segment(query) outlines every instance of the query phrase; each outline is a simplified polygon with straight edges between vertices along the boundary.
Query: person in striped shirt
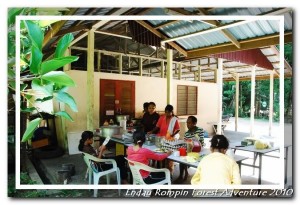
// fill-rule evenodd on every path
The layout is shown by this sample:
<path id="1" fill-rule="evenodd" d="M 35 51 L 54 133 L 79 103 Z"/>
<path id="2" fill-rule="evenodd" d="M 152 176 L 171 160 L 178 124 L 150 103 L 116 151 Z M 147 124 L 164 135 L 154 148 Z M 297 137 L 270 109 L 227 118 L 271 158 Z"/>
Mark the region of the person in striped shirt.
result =
<path id="1" fill-rule="evenodd" d="M 202 128 L 198 127 L 197 126 L 197 118 L 194 116 L 189 116 L 186 123 L 187 123 L 187 125 L 188 131 L 185 132 L 184 139 L 187 143 L 192 145 L 192 147 L 196 147 L 198 146 L 203 147 L 204 145 L 204 131 Z M 187 179 L 188 175 L 188 166 L 183 164 L 180 164 L 180 173 L 178 178 L 176 181 L 176 182 L 181 183 Z M 182 176 L 185 175 L 184 177 Z"/>

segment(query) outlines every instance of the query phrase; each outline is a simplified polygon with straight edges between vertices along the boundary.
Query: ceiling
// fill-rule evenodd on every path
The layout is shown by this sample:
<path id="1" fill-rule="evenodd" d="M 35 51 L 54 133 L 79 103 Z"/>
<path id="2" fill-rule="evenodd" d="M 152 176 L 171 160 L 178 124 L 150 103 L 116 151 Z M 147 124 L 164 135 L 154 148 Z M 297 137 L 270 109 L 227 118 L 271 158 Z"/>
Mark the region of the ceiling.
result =
<path id="1" fill-rule="evenodd" d="M 122 58 L 121 65 L 124 74 L 138 75 L 139 69 L 139 57 L 142 57 L 143 75 L 154 77 L 161 77 L 161 65 L 166 63 L 167 49 L 171 48 L 173 52 L 173 78 L 178 78 L 179 63 L 181 68 L 181 79 L 196 81 L 201 75 L 201 81 L 214 82 L 217 65 L 217 58 L 221 56 L 224 58 L 223 71 L 224 82 L 235 80 L 235 76 L 239 74 L 241 80 L 249 80 L 254 64 L 256 71 L 256 79 L 269 79 L 270 70 L 275 70 L 275 77 L 279 77 L 279 52 L 277 48 L 279 41 L 279 22 L 271 19 L 254 21 L 242 20 L 125 20 L 114 20 L 108 21 L 100 20 L 69 20 L 56 22 L 47 32 L 44 41 L 44 51 L 50 55 L 53 51 L 59 39 L 66 33 L 73 33 L 75 39 L 72 48 L 72 55 L 80 55 L 79 61 L 72 64 L 72 69 L 86 70 L 86 64 L 87 32 L 92 29 L 95 31 L 95 71 L 106 72 L 119 72 L 119 59 Z M 63 15 L 90 16 L 119 15 L 146 16 L 167 15 L 171 16 L 178 15 L 211 16 L 265 15 L 269 16 L 284 15 L 285 43 L 292 43 L 292 8 L 286 8 L 69 8 L 64 10 Z M 292 77 L 292 68 L 285 60 L 285 77 Z M 249 51 L 256 53 L 252 58 L 244 52 Z M 97 56 L 101 56 L 101 62 L 97 60 Z M 258 59 L 263 63 L 259 65 Z"/>

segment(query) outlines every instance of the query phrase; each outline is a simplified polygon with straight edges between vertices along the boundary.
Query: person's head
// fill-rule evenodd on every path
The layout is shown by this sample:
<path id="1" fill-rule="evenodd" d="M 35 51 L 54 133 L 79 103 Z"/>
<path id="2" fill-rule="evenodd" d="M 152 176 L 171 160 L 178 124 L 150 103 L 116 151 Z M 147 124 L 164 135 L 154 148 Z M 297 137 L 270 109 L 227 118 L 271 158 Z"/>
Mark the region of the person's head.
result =
<path id="1" fill-rule="evenodd" d="M 187 127 L 189 130 L 195 127 L 197 123 L 197 118 L 193 116 L 189 116 L 186 123 L 187 123 Z"/>
<path id="2" fill-rule="evenodd" d="M 153 102 L 149 102 L 148 109 L 148 111 L 150 115 L 154 113 L 156 108 L 156 104 Z"/>
<path id="3" fill-rule="evenodd" d="M 143 112 L 148 112 L 148 108 L 149 104 L 150 103 L 146 102 L 143 104 Z"/>
<path id="4" fill-rule="evenodd" d="M 165 107 L 165 114 L 168 118 L 169 117 L 174 115 L 173 110 L 173 106 L 169 104 Z"/>
<path id="5" fill-rule="evenodd" d="M 229 146 L 229 142 L 227 138 L 223 135 L 214 135 L 211 140 L 211 144 L 210 148 L 212 152 L 217 151 L 218 151 L 225 154 Z"/>
<path id="6" fill-rule="evenodd" d="M 140 131 L 135 131 L 133 134 L 133 142 L 135 145 L 139 145 L 141 147 L 145 141 L 145 133 Z"/>
<path id="7" fill-rule="evenodd" d="M 89 131 L 84 131 L 81 136 L 81 138 L 79 142 L 78 148 L 81 152 L 82 151 L 85 144 L 92 144 L 93 142 L 93 132 Z"/>

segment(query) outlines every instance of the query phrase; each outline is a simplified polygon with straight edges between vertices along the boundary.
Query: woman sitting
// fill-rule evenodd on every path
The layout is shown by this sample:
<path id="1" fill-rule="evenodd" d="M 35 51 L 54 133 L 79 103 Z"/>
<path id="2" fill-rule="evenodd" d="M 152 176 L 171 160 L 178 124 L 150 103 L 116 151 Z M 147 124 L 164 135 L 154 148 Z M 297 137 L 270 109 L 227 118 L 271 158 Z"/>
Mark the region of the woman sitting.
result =
<path id="1" fill-rule="evenodd" d="M 148 166 L 149 166 L 149 160 L 162 160 L 168 157 L 172 152 L 170 151 L 166 152 L 168 153 L 160 154 L 156 153 L 146 148 L 142 148 L 144 141 L 145 143 L 145 134 L 142 132 L 137 131 L 133 133 L 134 146 L 129 146 L 127 150 L 127 158 L 130 160 L 142 163 Z M 148 173 L 150 172 L 144 170 L 140 170 L 140 172 L 143 178 L 145 183 L 150 184 L 156 183 L 164 179 L 165 177 L 165 173 L 163 172 L 158 172 Z"/>
<path id="2" fill-rule="evenodd" d="M 228 139 L 223 135 L 215 135 L 211 140 L 211 145 L 210 147 L 211 153 L 203 158 L 200 162 L 196 171 L 194 175 L 191 180 L 191 185 L 204 185 L 202 184 L 209 185 L 229 185 L 233 184 L 237 185 L 241 184 L 241 179 L 238 165 L 233 158 L 225 154 L 229 146 Z"/>
<path id="3" fill-rule="evenodd" d="M 98 150 L 96 150 L 92 147 L 93 141 L 93 132 L 89 131 L 84 131 L 81 136 L 81 138 L 79 142 L 78 149 L 81 151 L 97 157 L 101 159 L 102 157 L 103 152 L 106 150 L 106 146 L 102 145 L 100 146 Z M 117 155 L 119 156 L 114 157 L 114 161 L 115 160 L 120 171 L 121 178 L 122 180 L 122 184 L 128 184 L 127 179 L 127 174 L 126 167 L 125 165 L 126 161 L 122 155 Z M 108 164 L 100 162 L 98 167 L 102 169 L 102 171 L 108 170 L 112 168 L 112 164 Z"/>

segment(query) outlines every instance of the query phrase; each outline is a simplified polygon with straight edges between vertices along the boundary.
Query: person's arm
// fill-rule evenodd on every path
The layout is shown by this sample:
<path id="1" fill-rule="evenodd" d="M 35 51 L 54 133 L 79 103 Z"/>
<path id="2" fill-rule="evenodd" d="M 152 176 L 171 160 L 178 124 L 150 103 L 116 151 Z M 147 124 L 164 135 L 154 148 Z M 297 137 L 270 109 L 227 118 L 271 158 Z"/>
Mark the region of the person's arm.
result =
<path id="1" fill-rule="evenodd" d="M 234 162 L 233 166 L 232 181 L 231 183 L 235 185 L 239 185 L 241 184 L 241 180 L 239 168 L 238 164 L 235 162 Z"/>
<path id="2" fill-rule="evenodd" d="M 156 133 L 158 132 L 161 126 L 163 117 L 161 116 L 158 120 L 158 121 L 155 128 L 147 133 L 147 134 L 151 134 Z"/>
<path id="3" fill-rule="evenodd" d="M 197 185 L 200 184 L 201 178 L 201 173 L 200 175 L 201 171 L 201 169 L 200 162 L 195 173 L 191 180 L 191 184 L 193 185 Z"/>
<path id="4" fill-rule="evenodd" d="M 159 127 L 155 127 L 154 129 L 148 132 L 147 133 L 147 134 L 151 134 L 156 133 L 158 132 L 160 128 Z"/>
<path id="5" fill-rule="evenodd" d="M 100 158 L 101 159 L 103 154 L 106 149 L 106 146 L 105 145 L 101 145 L 98 150 L 99 151 L 98 154 L 98 158 Z"/>
<path id="6" fill-rule="evenodd" d="M 168 151 L 167 153 L 163 154 L 158 154 L 150 150 L 145 148 L 144 151 L 145 156 L 149 159 L 157 160 L 159 161 L 164 159 L 168 157 L 168 156 L 172 154 L 172 151 Z"/>

